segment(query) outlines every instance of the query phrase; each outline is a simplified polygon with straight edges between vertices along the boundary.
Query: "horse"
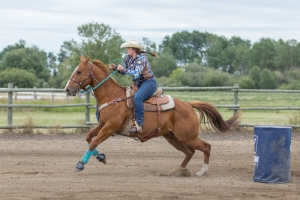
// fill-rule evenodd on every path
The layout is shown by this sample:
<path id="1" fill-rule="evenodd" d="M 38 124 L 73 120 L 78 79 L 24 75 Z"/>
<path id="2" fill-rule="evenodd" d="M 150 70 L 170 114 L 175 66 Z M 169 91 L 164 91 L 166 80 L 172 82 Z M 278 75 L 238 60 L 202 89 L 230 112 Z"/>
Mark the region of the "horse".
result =
<path id="1" fill-rule="evenodd" d="M 215 132 L 219 132 L 223 133 L 227 132 L 239 124 L 240 112 L 235 114 L 227 120 L 224 120 L 216 107 L 209 103 L 199 101 L 187 102 L 174 98 L 175 107 L 161 112 L 161 118 L 160 129 L 157 131 L 158 121 L 156 112 L 145 112 L 144 117 L 144 124 L 142 128 L 143 132 L 139 134 L 135 133 L 130 133 L 129 137 L 136 138 L 144 138 L 156 130 L 152 137 L 163 137 L 174 147 L 186 155 L 179 167 L 167 174 L 170 176 L 176 176 L 180 171 L 185 170 L 187 165 L 197 149 L 204 153 L 204 162 L 201 170 L 196 173 L 197 176 L 207 175 L 210 156 L 211 145 L 198 137 L 200 128 L 200 123 L 203 122 L 210 125 L 210 129 Z M 98 125 L 96 126 L 86 134 L 86 140 L 88 144 L 88 148 L 76 166 L 75 171 L 80 171 L 84 169 L 84 165 L 88 162 L 91 156 L 95 156 L 101 162 L 106 163 L 106 159 L 104 154 L 98 152 L 96 147 L 114 134 L 120 134 L 124 133 L 131 122 L 133 114 L 133 110 L 128 107 L 126 101 L 126 87 L 119 84 L 115 79 L 110 77 L 108 66 L 99 60 L 90 61 L 90 57 L 81 56 L 79 65 L 75 69 L 66 85 L 65 89 L 67 96 L 74 96 L 79 92 L 91 86 L 98 104 L 99 105 L 106 105 L 100 109 L 100 119 Z M 195 108 L 201 116 L 198 118 Z"/>

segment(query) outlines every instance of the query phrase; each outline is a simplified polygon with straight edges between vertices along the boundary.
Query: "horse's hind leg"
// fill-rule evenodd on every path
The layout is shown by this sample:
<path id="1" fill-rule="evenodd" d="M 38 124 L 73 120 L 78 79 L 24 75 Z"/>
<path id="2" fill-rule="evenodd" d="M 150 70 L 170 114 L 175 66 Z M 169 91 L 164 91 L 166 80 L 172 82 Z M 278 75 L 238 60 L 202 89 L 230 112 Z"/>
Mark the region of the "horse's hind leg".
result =
<path id="1" fill-rule="evenodd" d="M 171 133 L 162 136 L 173 146 L 178 150 L 183 152 L 185 155 L 185 157 L 179 168 L 174 171 L 170 173 L 169 174 L 169 175 L 180 176 L 190 176 L 190 172 L 188 171 L 187 170 L 188 174 L 187 175 L 183 175 L 182 173 L 182 169 L 184 169 L 187 165 L 190 160 L 194 154 L 195 152 L 195 150 L 189 147 L 183 143 L 179 141 L 178 140 L 174 135 L 175 134 Z M 186 173 L 185 171 L 184 173 Z M 179 174 L 180 173 L 182 174 Z"/>
<path id="2" fill-rule="evenodd" d="M 188 141 L 187 140 L 187 145 L 191 148 L 202 151 L 204 154 L 204 161 L 202 170 L 196 173 L 197 176 L 202 176 L 206 174 L 207 174 L 208 170 L 209 159 L 210 155 L 211 145 L 208 143 L 204 141 L 203 141 L 197 137 L 195 137 L 195 138 Z"/>

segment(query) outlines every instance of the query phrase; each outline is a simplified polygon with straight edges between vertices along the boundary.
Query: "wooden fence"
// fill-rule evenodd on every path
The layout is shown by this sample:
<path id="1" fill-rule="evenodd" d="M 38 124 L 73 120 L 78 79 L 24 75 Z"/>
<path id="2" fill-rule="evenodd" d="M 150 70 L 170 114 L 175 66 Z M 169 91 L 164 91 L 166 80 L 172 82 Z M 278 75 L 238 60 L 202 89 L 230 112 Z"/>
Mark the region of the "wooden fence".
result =
<path id="1" fill-rule="evenodd" d="M 7 98 L 7 104 L 0 104 L 0 108 L 7 109 L 7 124 L 0 123 L 0 129 L 19 128 L 26 128 L 26 125 L 18 125 L 14 124 L 13 119 L 13 108 L 51 108 L 74 107 L 85 107 L 84 120 L 84 124 L 79 124 L 59 125 L 60 128 L 87 128 L 95 125 L 98 123 L 95 121 L 93 122 L 90 118 L 91 113 L 91 109 L 95 109 L 95 105 L 91 104 L 91 95 L 84 95 L 85 103 L 73 104 L 75 103 L 65 104 L 46 105 L 30 104 L 13 104 L 14 100 L 26 97 L 27 98 L 39 99 L 39 94 L 43 93 L 48 95 L 52 102 L 54 102 L 56 98 L 65 99 L 68 103 L 69 97 L 67 97 L 63 89 L 39 89 L 35 88 L 31 89 L 27 88 L 13 88 L 13 84 L 9 84 L 7 88 L 0 88 L 0 98 Z M 235 113 L 239 110 L 247 111 L 282 110 L 291 110 L 295 111 L 300 110 L 300 107 L 294 106 L 260 107 L 259 105 L 254 107 L 241 107 L 239 103 L 239 94 L 244 93 L 251 93 L 256 92 L 264 94 L 269 93 L 284 93 L 288 94 L 293 93 L 299 94 L 300 98 L 300 90 L 255 90 L 239 89 L 239 87 L 236 83 L 234 86 L 222 87 L 162 87 L 165 92 L 169 91 L 170 92 L 176 91 L 177 92 L 182 92 L 209 91 L 221 91 L 232 92 L 232 103 L 226 104 L 213 104 L 218 108 L 222 108 Z M 277 122 L 275 123 L 266 124 L 256 123 L 243 123 L 239 126 L 252 127 L 258 125 L 270 125 L 287 126 L 293 127 L 300 128 L 300 124 L 281 124 Z M 47 125 L 39 125 L 33 124 L 31 128 L 54 128 L 58 126 L 57 124 Z"/>

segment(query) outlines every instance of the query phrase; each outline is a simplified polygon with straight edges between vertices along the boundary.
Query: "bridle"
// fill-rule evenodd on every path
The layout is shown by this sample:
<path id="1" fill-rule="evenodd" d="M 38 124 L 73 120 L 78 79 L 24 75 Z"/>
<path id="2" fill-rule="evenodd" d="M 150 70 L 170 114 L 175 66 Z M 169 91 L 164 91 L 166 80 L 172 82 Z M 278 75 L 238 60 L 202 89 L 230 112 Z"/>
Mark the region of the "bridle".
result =
<path id="1" fill-rule="evenodd" d="M 92 64 L 92 68 L 90 67 L 90 63 L 89 61 L 88 66 L 90 73 L 88 77 L 87 78 L 85 77 L 82 78 L 81 82 L 77 81 L 73 78 L 71 76 L 70 80 L 76 83 L 77 83 L 77 87 L 78 91 L 81 90 L 80 93 L 82 94 L 86 94 L 91 92 L 99 87 L 104 83 L 118 71 L 115 71 L 110 74 L 104 79 L 99 83 L 96 86 L 92 87 L 90 85 L 85 88 L 82 87 L 82 84 L 87 80 L 90 78 L 94 79 L 97 83 L 98 82 L 94 76 L 93 77 L 92 70 L 94 66 Z"/>
<path id="2" fill-rule="evenodd" d="M 90 62 L 88 62 L 88 68 L 90 72 L 89 76 L 87 77 L 82 76 L 84 77 L 82 77 L 81 82 L 77 81 L 73 78 L 71 76 L 70 80 L 76 83 L 77 83 L 78 92 L 81 88 L 82 89 L 84 90 L 86 89 L 82 87 L 82 84 L 87 80 L 90 78 L 96 80 L 94 81 L 98 82 L 95 77 L 94 77 L 92 73 L 93 66 L 93 64 L 91 69 L 90 64 Z"/>

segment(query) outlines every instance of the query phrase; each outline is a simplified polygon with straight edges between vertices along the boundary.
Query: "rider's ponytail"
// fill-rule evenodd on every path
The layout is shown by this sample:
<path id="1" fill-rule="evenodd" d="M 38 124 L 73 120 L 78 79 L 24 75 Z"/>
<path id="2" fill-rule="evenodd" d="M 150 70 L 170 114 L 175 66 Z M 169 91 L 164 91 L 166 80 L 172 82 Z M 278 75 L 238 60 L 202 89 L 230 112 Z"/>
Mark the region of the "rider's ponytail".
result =
<path id="1" fill-rule="evenodd" d="M 149 54 L 154 57 L 158 57 L 158 55 L 154 52 L 150 52 L 140 51 L 140 53 L 145 53 Z"/>
<path id="2" fill-rule="evenodd" d="M 154 57 L 158 57 L 158 55 L 154 52 L 149 52 L 143 51 L 138 48 L 136 48 L 132 47 L 132 48 L 137 54 L 146 53 Z"/>

